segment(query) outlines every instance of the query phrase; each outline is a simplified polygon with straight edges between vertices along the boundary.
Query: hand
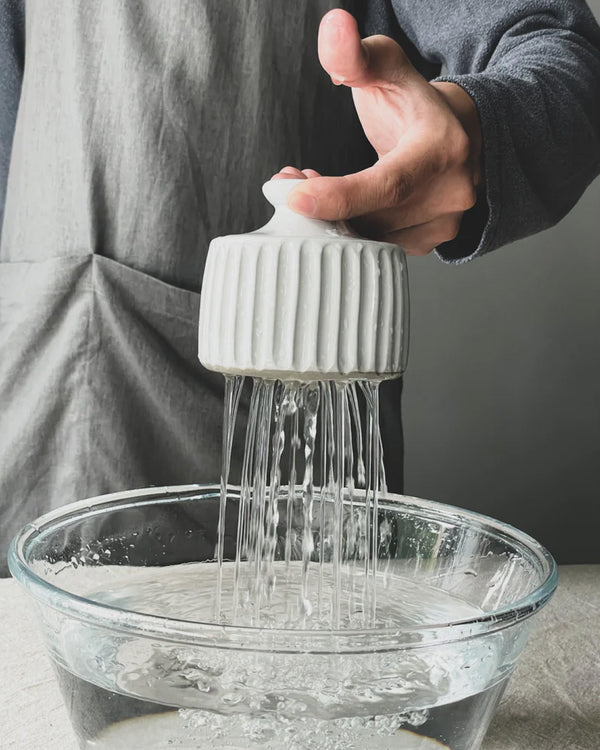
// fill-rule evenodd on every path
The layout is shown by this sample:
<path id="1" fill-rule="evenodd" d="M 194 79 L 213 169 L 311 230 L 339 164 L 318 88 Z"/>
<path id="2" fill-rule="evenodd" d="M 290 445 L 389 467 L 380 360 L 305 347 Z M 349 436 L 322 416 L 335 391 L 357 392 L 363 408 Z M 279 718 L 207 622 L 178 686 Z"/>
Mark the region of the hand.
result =
<path id="1" fill-rule="evenodd" d="M 386 36 L 372 36 L 361 41 L 355 19 L 345 11 L 335 9 L 323 18 L 319 33 L 319 59 L 334 83 L 351 87 L 355 105 L 365 133 L 378 155 L 377 163 L 363 171 L 340 177 L 322 177 L 312 170 L 284 169 L 280 176 L 312 178 L 293 190 L 288 199 L 289 208 L 307 216 L 330 220 L 350 219 L 360 233 L 366 236 L 402 245 L 408 254 L 425 255 L 441 243 L 456 237 L 463 212 L 474 205 L 480 177 L 481 132 L 475 104 L 463 89 L 452 83 L 428 83 L 414 68 L 399 45 Z"/>

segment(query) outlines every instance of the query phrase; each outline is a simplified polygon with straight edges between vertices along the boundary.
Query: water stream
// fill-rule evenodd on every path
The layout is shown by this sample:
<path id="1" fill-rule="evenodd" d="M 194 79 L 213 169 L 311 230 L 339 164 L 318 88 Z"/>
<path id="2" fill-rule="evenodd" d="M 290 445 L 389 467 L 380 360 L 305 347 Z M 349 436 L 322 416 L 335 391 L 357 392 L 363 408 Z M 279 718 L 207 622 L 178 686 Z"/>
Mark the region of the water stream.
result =
<path id="1" fill-rule="evenodd" d="M 232 603 L 223 604 L 224 533 L 234 429 L 244 377 L 226 375 L 220 517 L 217 548 L 218 580 L 215 607 L 215 621 L 236 624 L 339 628 L 352 621 L 353 627 L 370 627 L 377 621 L 376 576 L 381 543 L 386 544 L 378 529 L 378 497 L 386 489 L 380 436 L 378 383 L 369 381 L 347 382 L 330 381 L 299 383 L 254 378 L 244 448 L 238 516 Z M 291 561 L 301 561 L 295 575 L 300 575 L 299 591 L 289 596 L 285 616 L 274 624 L 266 614 L 278 583 L 275 560 L 285 561 L 284 578 L 289 584 Z M 333 585 L 322 586 L 325 566 L 333 577 Z M 364 420 L 358 401 L 364 401 Z"/>
<path id="2" fill-rule="evenodd" d="M 413 565 L 447 540 L 442 525 L 409 523 L 387 503 L 380 432 L 378 384 L 371 382 L 287 382 L 253 379 L 239 488 L 229 484 L 236 419 L 244 382 L 241 377 L 226 377 L 222 475 L 214 562 L 211 556 L 213 536 L 202 559 L 163 565 L 78 566 L 76 574 L 90 577 L 87 597 L 124 612 L 130 611 L 197 626 L 201 644 L 95 628 L 74 618 L 60 637 L 67 644 L 57 669 L 81 748 L 208 748 L 282 750 L 473 750 L 477 748 L 511 671 L 512 634 L 502 631 L 483 637 L 419 642 L 421 627 L 477 619 L 485 612 L 461 596 L 461 567 L 450 571 L 450 587 L 443 586 L 431 565 Z M 356 651 L 345 651 L 333 629 L 355 640 Z M 390 630 L 389 647 L 381 648 L 381 632 Z M 405 628 L 408 641 L 400 648 L 395 639 Z M 214 622 L 243 626 L 239 628 L 214 628 Z M 207 524 L 198 522 L 205 541 Z M 260 643 L 245 642 L 260 633 Z M 363 646 L 373 636 L 373 649 Z M 100 582 L 95 573 L 109 575 Z"/>

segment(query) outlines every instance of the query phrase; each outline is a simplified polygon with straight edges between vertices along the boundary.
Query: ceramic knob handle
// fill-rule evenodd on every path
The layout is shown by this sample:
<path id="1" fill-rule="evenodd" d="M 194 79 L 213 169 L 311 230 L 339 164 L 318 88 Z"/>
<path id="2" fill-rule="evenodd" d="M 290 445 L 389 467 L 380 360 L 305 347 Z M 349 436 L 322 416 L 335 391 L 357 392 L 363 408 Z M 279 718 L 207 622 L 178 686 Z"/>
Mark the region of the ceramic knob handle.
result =
<path id="1" fill-rule="evenodd" d="M 305 182 L 304 180 L 282 178 L 270 181 L 262 185 L 262 192 L 266 198 L 275 208 L 286 205 L 287 197 L 292 190 L 299 184 Z"/>
<path id="2" fill-rule="evenodd" d="M 286 206 L 287 195 L 303 180 L 280 179 L 264 184 L 263 193 L 275 208 L 274 217 L 263 227 L 247 234 L 216 238 L 211 242 L 206 264 L 201 297 L 198 353 L 201 362 L 209 369 L 230 373 L 300 381 L 334 379 L 385 379 L 399 376 L 405 368 L 408 336 L 408 293 L 405 255 L 401 248 L 392 244 L 375 242 L 358 237 L 345 225 L 305 218 Z"/>

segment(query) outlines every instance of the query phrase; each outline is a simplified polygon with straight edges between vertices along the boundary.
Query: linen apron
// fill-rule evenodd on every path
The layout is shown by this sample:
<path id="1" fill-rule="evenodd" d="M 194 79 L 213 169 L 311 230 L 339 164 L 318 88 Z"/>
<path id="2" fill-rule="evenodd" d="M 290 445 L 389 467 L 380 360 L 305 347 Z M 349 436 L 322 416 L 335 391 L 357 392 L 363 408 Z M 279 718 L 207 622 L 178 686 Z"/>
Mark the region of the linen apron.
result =
<path id="1" fill-rule="evenodd" d="M 318 64 L 316 43 L 319 20 L 336 0 L 101 0 L 27 0 L 25 71 L 12 155 L 0 258 L 0 567 L 3 571 L 8 541 L 24 523 L 64 503 L 107 492 L 154 485 L 218 481 L 220 471 L 223 377 L 203 369 L 197 361 L 197 321 L 203 268 L 209 241 L 218 235 L 248 231 L 265 223 L 270 213 L 259 187 L 287 163 L 335 174 L 356 170 L 372 160 L 347 90 L 334 87 Z M 387 385 L 382 412 L 385 445 L 392 444 L 388 470 L 391 487 L 401 482 L 400 381 Z M 240 464 L 241 442 L 234 448 L 234 464 Z"/>

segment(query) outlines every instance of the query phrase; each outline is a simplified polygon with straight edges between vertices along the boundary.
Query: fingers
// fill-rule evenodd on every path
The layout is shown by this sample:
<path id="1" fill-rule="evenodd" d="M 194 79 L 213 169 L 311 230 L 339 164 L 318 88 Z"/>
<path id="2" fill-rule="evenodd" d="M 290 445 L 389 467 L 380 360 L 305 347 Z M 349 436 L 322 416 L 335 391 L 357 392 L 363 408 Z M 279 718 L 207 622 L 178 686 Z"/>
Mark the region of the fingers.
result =
<path id="1" fill-rule="evenodd" d="M 306 179 L 307 176 L 301 171 L 294 167 L 286 166 L 277 173 L 270 178 L 271 180 L 284 179 Z"/>
<path id="2" fill-rule="evenodd" d="M 352 224 L 361 235 L 375 239 L 380 239 L 406 228 L 428 223 L 440 216 L 451 214 L 459 215 L 473 207 L 476 201 L 476 192 L 468 177 L 451 175 L 446 179 L 438 179 L 435 184 L 422 184 L 415 194 L 408 197 L 403 203 L 392 208 L 381 209 L 352 218 Z"/>
<path id="3" fill-rule="evenodd" d="M 287 204 L 291 209 L 308 217 L 334 221 L 347 219 L 375 210 L 384 204 L 384 190 L 381 183 L 373 173 L 376 169 L 376 165 L 362 172 L 340 177 L 321 177 L 312 179 L 304 185 L 296 187 L 288 197 Z"/>
<path id="4" fill-rule="evenodd" d="M 283 168 L 277 173 L 270 178 L 271 180 L 284 179 L 305 179 L 321 176 L 316 170 L 308 169 L 300 170 L 292 166 L 288 166 Z"/>
<path id="5" fill-rule="evenodd" d="M 357 216 L 352 223 L 359 233 L 363 235 L 402 246 L 406 253 L 410 255 L 420 256 L 428 254 L 440 244 L 454 239 L 459 231 L 463 210 L 448 213 L 431 220 L 423 220 L 410 226 L 401 227 L 403 218 L 397 207 L 374 210 L 370 213 L 364 212 L 354 213 L 355 209 L 352 204 L 353 197 L 360 194 L 361 178 L 364 182 L 364 172 L 342 177 L 322 177 L 317 171 L 310 169 L 300 170 L 294 167 L 286 166 L 270 179 L 296 179 L 311 180 L 310 188 L 317 187 L 316 194 L 331 195 L 341 202 L 338 207 L 332 206 L 332 210 L 348 214 L 340 218 L 350 218 Z M 317 199 L 301 186 L 293 191 L 288 201 L 288 205 L 301 213 L 313 216 Z M 373 198 L 369 183 L 371 179 L 380 185 L 380 175 L 371 167 L 366 182 L 367 195 L 358 198 L 362 206 L 369 205 L 368 201 L 372 200 L 381 206 L 381 196 Z M 413 186 L 407 181 L 405 189 L 409 193 Z M 419 216 L 418 210 L 411 215 Z M 346 198 L 343 191 L 347 189 Z M 319 212 L 319 218 L 324 218 Z"/>
<path id="6" fill-rule="evenodd" d="M 452 166 L 447 144 L 439 147 L 435 137 L 418 131 L 404 137 L 393 150 L 383 156 L 372 166 L 362 171 L 340 177 L 317 177 L 296 187 L 288 197 L 288 206 L 293 210 L 312 218 L 334 221 L 361 217 L 368 228 L 367 234 L 384 233 L 428 222 L 438 216 L 469 209 L 474 205 L 476 194 L 469 171 L 461 160 Z"/>
<path id="7" fill-rule="evenodd" d="M 293 210 L 312 218 L 335 221 L 348 219 L 383 210 L 401 207 L 415 191 L 416 187 L 425 184 L 429 179 L 435 167 L 430 161 L 429 153 L 421 148 L 412 148 L 408 142 L 402 152 L 396 151 L 381 158 L 372 166 L 359 172 L 339 177 L 319 177 L 295 188 L 288 197 L 288 206 Z M 399 224 L 403 226 L 421 223 L 419 220 Z"/>
<path id="8" fill-rule="evenodd" d="M 407 254 L 420 256 L 428 254 L 439 245 L 455 238 L 459 233 L 462 211 L 445 215 L 426 223 L 406 228 L 389 234 L 383 237 L 384 241 L 399 245 L 404 249 Z"/>
<path id="9" fill-rule="evenodd" d="M 318 47 L 319 59 L 323 67 L 330 75 L 334 83 L 339 84 L 343 83 L 350 86 L 358 86 L 365 85 L 368 81 L 368 63 L 365 50 L 362 45 L 356 21 L 352 15 L 340 9 L 334 9 L 325 15 L 321 22 L 319 30 Z"/>
<path id="10" fill-rule="evenodd" d="M 415 72 L 400 46 L 389 37 L 375 36 L 361 40 L 356 20 L 351 14 L 340 9 L 334 9 L 324 16 L 319 29 L 318 52 L 321 64 L 336 85 L 342 84 L 355 88 L 359 88 L 384 82 L 399 84 L 410 70 Z"/>

